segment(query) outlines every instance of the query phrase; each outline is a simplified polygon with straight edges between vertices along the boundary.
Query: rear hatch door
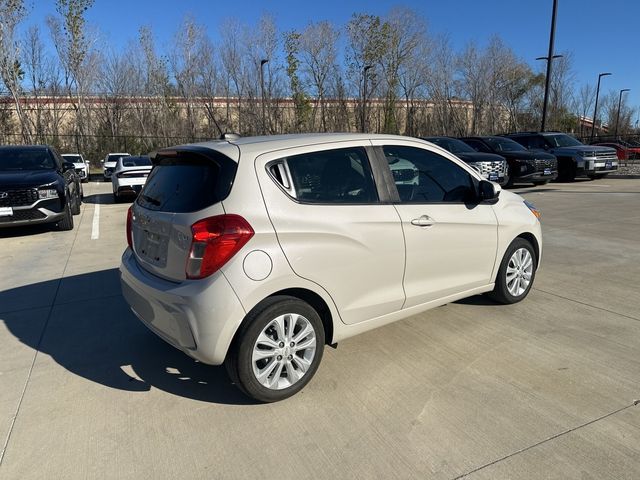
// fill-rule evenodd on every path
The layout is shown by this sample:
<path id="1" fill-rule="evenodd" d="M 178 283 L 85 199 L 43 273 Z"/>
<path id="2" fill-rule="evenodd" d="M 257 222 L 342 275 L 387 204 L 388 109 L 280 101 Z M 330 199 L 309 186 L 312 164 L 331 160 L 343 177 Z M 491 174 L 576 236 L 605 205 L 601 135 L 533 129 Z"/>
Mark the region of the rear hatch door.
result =
<path id="1" fill-rule="evenodd" d="M 191 225 L 204 218 L 224 214 L 222 200 L 228 196 L 235 177 L 237 162 L 219 151 L 199 146 L 187 146 L 166 150 L 162 150 L 152 155 L 154 165 L 145 185 L 132 208 L 132 238 L 135 257 L 141 267 L 153 274 L 166 279 L 178 282 L 186 278 L 185 268 L 191 244 Z M 231 149 L 238 150 L 234 145 Z"/>

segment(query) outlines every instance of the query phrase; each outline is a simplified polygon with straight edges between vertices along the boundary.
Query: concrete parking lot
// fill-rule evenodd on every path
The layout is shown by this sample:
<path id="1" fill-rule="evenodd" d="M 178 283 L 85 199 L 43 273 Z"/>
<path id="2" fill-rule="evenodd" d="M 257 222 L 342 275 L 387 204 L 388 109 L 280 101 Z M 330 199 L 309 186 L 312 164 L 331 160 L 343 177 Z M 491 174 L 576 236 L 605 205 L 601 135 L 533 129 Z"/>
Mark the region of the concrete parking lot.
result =
<path id="1" fill-rule="evenodd" d="M 98 478 L 136 479 L 319 478 L 458 478 L 481 479 L 515 478 L 640 479 L 640 404 L 640 340 L 640 179 L 607 179 L 515 189 L 543 210 L 544 261 L 530 296 L 521 304 L 500 307 L 479 296 L 451 304 L 342 342 L 336 350 L 328 348 L 317 376 L 301 394 L 278 404 L 253 404 L 228 381 L 223 368 L 198 364 L 151 334 L 129 311 L 120 294 L 117 268 L 125 244 L 126 204 L 112 204 L 109 184 L 92 183 L 85 186 L 85 204 L 72 232 L 57 232 L 41 227 L 0 232 L 0 479 Z"/>

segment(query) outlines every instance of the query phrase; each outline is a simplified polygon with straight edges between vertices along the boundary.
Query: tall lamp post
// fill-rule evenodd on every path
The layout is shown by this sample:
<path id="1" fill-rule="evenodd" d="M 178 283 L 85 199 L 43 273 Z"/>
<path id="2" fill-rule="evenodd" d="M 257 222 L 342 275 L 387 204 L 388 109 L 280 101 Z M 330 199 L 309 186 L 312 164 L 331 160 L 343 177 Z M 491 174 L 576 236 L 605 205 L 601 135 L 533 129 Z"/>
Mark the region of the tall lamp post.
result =
<path id="1" fill-rule="evenodd" d="M 594 112 L 592 124 L 592 128 L 590 138 L 590 143 L 593 141 L 595 129 L 595 125 L 597 120 L 597 109 L 598 105 L 599 93 L 601 78 L 604 76 L 608 76 L 612 75 L 612 74 L 608 72 L 606 73 L 600 73 L 598 77 L 597 87 L 595 101 Z"/>
<path id="2" fill-rule="evenodd" d="M 630 91 L 630 89 L 621 89 L 619 93 L 619 99 L 617 113 L 615 129 L 614 138 L 617 139 L 618 135 L 618 130 L 620 115 L 621 105 L 621 101 L 623 93 L 626 92 Z"/>
<path id="3" fill-rule="evenodd" d="M 367 83 L 367 75 L 368 71 L 372 68 L 372 65 L 366 65 L 363 69 L 363 89 L 362 100 L 361 123 L 361 133 L 365 133 L 366 109 L 366 105 Z"/>
<path id="4" fill-rule="evenodd" d="M 541 126 L 541 131 L 545 132 L 547 108 L 549 97 L 549 91 L 552 68 L 552 60 L 557 57 L 554 56 L 554 47 L 555 29 L 557 13 L 557 8 L 558 0 L 553 0 L 552 14 L 551 27 L 549 41 L 549 47 L 547 59 L 547 64 L 545 82 L 545 87 Z"/>
<path id="5" fill-rule="evenodd" d="M 266 59 L 262 59 L 260 63 L 261 90 L 261 95 L 262 117 L 262 134 L 265 135 L 266 131 L 266 124 L 265 103 L 265 99 L 264 76 L 264 65 L 270 60 Z"/>
<path id="6" fill-rule="evenodd" d="M 547 112 L 548 103 L 549 97 L 550 81 L 547 83 L 546 79 L 551 77 L 551 71 L 549 67 L 549 57 L 544 56 L 538 57 L 534 60 L 543 60 L 547 61 L 547 73 L 545 79 L 545 88 L 543 108 L 542 117 L 541 131 L 545 131 Z M 563 57 L 563 55 L 552 55 L 551 58 L 552 60 Z"/>

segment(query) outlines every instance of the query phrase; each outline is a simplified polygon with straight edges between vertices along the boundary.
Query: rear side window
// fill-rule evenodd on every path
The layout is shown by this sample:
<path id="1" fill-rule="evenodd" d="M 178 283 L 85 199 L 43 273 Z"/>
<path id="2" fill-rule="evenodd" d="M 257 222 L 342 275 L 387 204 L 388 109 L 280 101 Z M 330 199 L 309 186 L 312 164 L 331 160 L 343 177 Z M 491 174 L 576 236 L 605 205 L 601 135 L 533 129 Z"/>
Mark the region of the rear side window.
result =
<path id="1" fill-rule="evenodd" d="M 369 162 L 364 148 L 357 147 L 322 151 L 292 156 L 276 162 L 269 167 L 270 172 L 276 181 L 282 185 L 288 192 L 298 200 L 305 203 L 330 204 L 352 204 L 377 203 L 378 197 Z M 288 185 L 289 181 L 289 177 L 292 185 Z"/>
<path id="2" fill-rule="evenodd" d="M 177 156 L 163 157 L 161 152 L 156 156 L 153 168 L 142 191 L 137 200 L 138 204 L 147 209 L 159 211 L 182 213 L 198 211 L 224 200 L 230 192 L 237 168 L 237 163 L 223 155 L 213 151 L 206 156 L 200 153 L 188 152 L 177 152 Z"/>
<path id="3" fill-rule="evenodd" d="M 475 198 L 475 189 L 471 175 L 453 162 L 438 154 L 424 149 L 402 146 L 385 146 L 383 150 L 396 185 L 400 199 L 400 203 L 465 203 Z"/>

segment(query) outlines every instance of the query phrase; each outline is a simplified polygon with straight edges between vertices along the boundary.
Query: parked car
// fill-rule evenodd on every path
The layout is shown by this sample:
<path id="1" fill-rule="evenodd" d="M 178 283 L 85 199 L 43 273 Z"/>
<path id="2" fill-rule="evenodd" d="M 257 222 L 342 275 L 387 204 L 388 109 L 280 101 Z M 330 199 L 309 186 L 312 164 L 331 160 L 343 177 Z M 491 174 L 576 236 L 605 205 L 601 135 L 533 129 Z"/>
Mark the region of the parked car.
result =
<path id="1" fill-rule="evenodd" d="M 83 183 L 88 182 L 90 177 L 90 169 L 89 162 L 85 160 L 81 154 L 73 153 L 68 154 L 63 154 L 61 155 L 65 160 L 73 163 L 75 167 L 76 173 L 79 177 Z"/>
<path id="2" fill-rule="evenodd" d="M 547 152 L 557 157 L 559 173 L 558 178 L 563 181 L 572 181 L 578 176 L 587 176 L 593 179 L 605 177 L 609 173 L 617 171 L 618 167 L 618 158 L 614 149 L 600 146 L 588 146 L 583 144 L 575 138 L 560 132 L 523 132 L 506 135 L 528 149 L 535 152 Z"/>
<path id="3" fill-rule="evenodd" d="M 508 179 L 506 175 L 507 170 L 507 166 L 505 158 L 499 155 L 488 153 L 478 152 L 462 141 L 451 137 L 439 136 L 437 137 L 427 137 L 423 139 L 439 146 L 452 153 L 465 162 L 474 168 L 487 180 L 496 182 L 503 186 L 507 183 Z"/>
<path id="4" fill-rule="evenodd" d="M 82 188 L 73 163 L 64 160 L 53 147 L 42 145 L 31 145 L 27 146 L 0 146 L 0 227 L 17 226 L 44 223 L 56 223 L 59 230 L 73 230 L 73 215 L 80 213 Z"/>
<path id="5" fill-rule="evenodd" d="M 506 185 L 511 186 L 517 182 L 533 183 L 535 185 L 543 185 L 558 177 L 556 156 L 543 152 L 529 152 L 523 146 L 512 140 L 499 136 L 484 136 L 482 137 L 465 137 L 460 139 L 479 152 L 498 154 L 505 158 L 508 164 Z"/>
<path id="6" fill-rule="evenodd" d="M 114 201 L 118 202 L 122 196 L 139 194 L 152 168 L 151 159 L 147 156 L 127 156 L 120 158 L 117 162 L 116 167 L 111 176 Z"/>
<path id="7" fill-rule="evenodd" d="M 594 143 L 591 145 L 603 146 L 613 148 L 616 152 L 618 160 L 626 160 L 631 159 L 640 158 L 640 147 L 634 147 L 626 145 L 622 143 L 600 142 L 602 143 Z"/>
<path id="8" fill-rule="evenodd" d="M 103 164 L 103 178 L 105 182 L 111 180 L 111 176 L 114 169 L 115 171 L 116 164 L 119 158 L 129 156 L 131 155 L 128 153 L 109 153 L 102 162 Z"/>
<path id="9" fill-rule="evenodd" d="M 519 196 L 483 179 L 477 171 L 447 152 L 419 139 L 389 135 L 315 134 L 232 139 L 163 149 L 151 155 L 154 167 L 142 191 L 127 213 L 127 247 L 120 266 L 123 295 L 137 317 L 161 338 L 201 362 L 216 365 L 224 363 L 235 384 L 255 399 L 267 402 L 290 397 L 305 386 L 318 369 L 325 344 L 334 345 L 340 340 L 456 300 L 485 292 L 505 304 L 522 301 L 530 291 L 541 256 L 542 241 L 538 210 Z M 394 178 L 389 163 L 412 164 L 417 176 L 414 182 Z"/>

